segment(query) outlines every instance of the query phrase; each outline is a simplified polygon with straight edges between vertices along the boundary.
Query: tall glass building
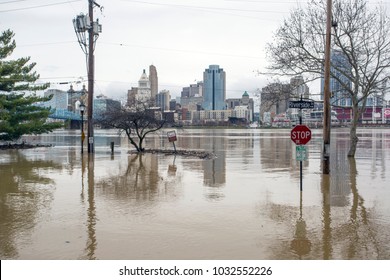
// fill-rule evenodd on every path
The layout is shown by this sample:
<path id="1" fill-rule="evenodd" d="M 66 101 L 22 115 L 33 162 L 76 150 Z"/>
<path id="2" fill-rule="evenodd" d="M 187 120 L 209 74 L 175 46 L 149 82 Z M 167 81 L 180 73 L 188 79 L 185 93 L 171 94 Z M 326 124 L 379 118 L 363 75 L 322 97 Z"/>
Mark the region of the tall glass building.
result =
<path id="1" fill-rule="evenodd" d="M 331 57 L 331 67 L 330 87 L 331 97 L 330 101 L 331 105 L 342 106 L 351 106 L 352 102 L 349 94 L 346 88 L 351 88 L 352 84 L 350 80 L 347 76 L 351 76 L 351 70 L 352 68 L 346 56 L 339 50 L 332 50 Z M 324 79 L 322 76 L 321 83 L 321 98 L 323 101 L 324 91 Z"/>
<path id="2" fill-rule="evenodd" d="M 226 74 L 224 70 L 217 65 L 210 65 L 208 69 L 205 69 L 203 76 L 203 102 L 202 106 L 204 110 L 225 110 L 226 90 Z"/>

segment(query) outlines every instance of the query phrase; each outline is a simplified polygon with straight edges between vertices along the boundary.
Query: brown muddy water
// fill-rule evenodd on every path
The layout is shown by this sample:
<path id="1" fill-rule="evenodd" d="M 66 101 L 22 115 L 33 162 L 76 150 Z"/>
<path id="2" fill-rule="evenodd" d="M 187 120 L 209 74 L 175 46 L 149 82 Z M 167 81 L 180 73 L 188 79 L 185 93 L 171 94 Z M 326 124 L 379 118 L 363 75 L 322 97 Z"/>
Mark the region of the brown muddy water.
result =
<path id="1" fill-rule="evenodd" d="M 390 259 L 390 129 L 359 129 L 360 142 L 355 160 L 347 160 L 349 137 L 348 129 L 333 129 L 332 135 L 331 176 L 321 174 L 322 130 L 313 130 L 312 140 L 308 143 L 309 159 L 303 162 L 303 193 L 299 189 L 299 163 L 295 157 L 295 145 L 290 139 L 290 130 L 183 129 L 178 131 L 177 149 L 203 150 L 215 152 L 216 159 L 205 159 L 157 154 L 136 155 L 127 153 L 131 148 L 126 139 L 118 136 L 115 131 L 95 130 L 96 154 L 92 157 L 80 154 L 80 133 L 73 131 L 58 131 L 49 135 L 31 137 L 26 140 L 55 145 L 54 147 L 23 150 L 0 150 L 0 259 L 43 259 L 48 260 L 65 259 L 140 259 L 201 259 Z M 147 139 L 147 148 L 173 149 L 166 136 L 166 131 Z M 115 142 L 115 153 L 111 156 L 110 141 Z"/>

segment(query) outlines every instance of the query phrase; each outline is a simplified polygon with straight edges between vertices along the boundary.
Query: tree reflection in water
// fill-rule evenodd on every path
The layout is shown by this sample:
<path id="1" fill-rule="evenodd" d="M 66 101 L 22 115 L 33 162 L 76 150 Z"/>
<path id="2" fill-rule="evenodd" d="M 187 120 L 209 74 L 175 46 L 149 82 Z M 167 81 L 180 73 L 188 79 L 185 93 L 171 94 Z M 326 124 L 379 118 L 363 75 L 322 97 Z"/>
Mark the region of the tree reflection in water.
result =
<path id="1" fill-rule="evenodd" d="M 330 175 L 321 175 L 321 182 L 322 201 L 321 218 L 322 226 L 319 232 L 316 225 L 318 218 L 310 213 L 310 218 L 305 220 L 302 211 L 308 213 L 316 211 L 311 207 L 306 208 L 301 198 L 299 212 L 296 207 L 276 204 L 268 202 L 265 208 L 269 216 L 274 223 L 292 227 L 294 232 L 292 241 L 288 243 L 282 240 L 279 245 L 273 244 L 273 259 L 322 259 L 326 260 L 333 259 L 390 259 L 388 247 L 382 245 L 386 243 L 388 229 L 378 218 L 375 212 L 375 206 L 369 209 L 365 205 L 365 200 L 359 192 L 359 184 L 357 177 L 356 161 L 353 157 L 334 166 Z M 298 216 L 296 223 L 292 223 L 294 216 Z M 349 188 L 348 194 L 344 188 Z"/>
<path id="2" fill-rule="evenodd" d="M 343 153 L 337 153 L 333 156 L 335 163 L 331 171 L 331 175 L 322 175 L 323 210 L 323 259 L 332 259 L 336 258 L 349 259 L 389 259 L 388 250 L 380 247 L 379 244 L 384 244 L 380 232 L 382 226 L 377 222 L 379 218 L 375 216 L 375 208 L 367 209 L 365 205 L 365 199 L 359 194 L 357 177 L 358 173 L 355 158 L 348 158 L 346 161 Z"/>
<path id="3" fill-rule="evenodd" d="M 176 188 L 178 182 L 180 182 L 180 174 L 177 174 L 177 169 L 174 157 L 173 158 L 173 164 L 168 166 L 168 173 L 165 175 L 160 174 L 159 169 L 159 160 L 158 155 L 146 153 L 146 154 L 139 153 L 129 155 L 127 166 L 119 168 L 119 171 L 104 178 L 99 180 L 96 185 L 99 189 L 99 194 L 107 196 L 114 196 L 118 202 L 124 202 L 132 200 L 143 202 L 146 201 L 153 203 L 159 200 L 154 199 L 160 196 L 164 196 L 172 198 L 176 197 L 176 193 L 178 190 Z"/>

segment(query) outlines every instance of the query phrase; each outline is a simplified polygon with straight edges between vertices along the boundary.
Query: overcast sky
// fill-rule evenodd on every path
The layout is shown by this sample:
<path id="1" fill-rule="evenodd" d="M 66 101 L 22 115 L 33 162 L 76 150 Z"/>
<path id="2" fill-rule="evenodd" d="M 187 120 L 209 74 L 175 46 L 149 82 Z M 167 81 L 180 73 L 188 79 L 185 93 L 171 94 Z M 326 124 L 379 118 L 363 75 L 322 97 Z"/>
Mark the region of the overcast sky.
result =
<path id="1" fill-rule="evenodd" d="M 203 72 L 210 64 L 217 64 L 225 70 L 227 79 L 227 97 L 240 97 L 245 90 L 252 96 L 256 89 L 266 86 L 267 78 L 258 76 L 255 71 L 265 66 L 265 44 L 271 41 L 273 34 L 294 7 L 307 5 L 305 0 L 145 0 L 95 0 L 103 7 L 102 11 L 96 8 L 94 15 L 102 25 L 103 31 L 97 41 L 95 52 L 95 95 L 102 94 L 115 97 L 125 97 L 128 89 L 137 84 L 142 72 L 152 64 L 156 66 L 159 80 L 159 90 L 169 89 L 173 98 L 179 96 L 182 88 L 203 79 Z M 9 28 L 14 31 L 17 47 L 12 58 L 31 56 L 31 61 L 38 63 L 35 69 L 41 76 L 43 82 L 51 82 L 51 88 L 68 89 L 69 85 L 58 84 L 65 82 L 87 81 L 85 56 L 78 43 L 73 27 L 72 21 L 78 14 L 88 12 L 88 0 L 0 0 L 0 32 Z M 75 89 L 81 88 L 81 84 L 74 84 Z"/>

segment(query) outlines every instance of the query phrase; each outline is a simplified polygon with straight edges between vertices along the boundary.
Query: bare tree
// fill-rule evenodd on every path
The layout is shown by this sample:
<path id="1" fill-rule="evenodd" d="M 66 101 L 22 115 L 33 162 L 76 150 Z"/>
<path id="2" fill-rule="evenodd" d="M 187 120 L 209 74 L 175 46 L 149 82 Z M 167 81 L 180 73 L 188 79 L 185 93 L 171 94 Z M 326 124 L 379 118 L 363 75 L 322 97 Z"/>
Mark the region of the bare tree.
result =
<path id="1" fill-rule="evenodd" d="M 367 0 L 354 0 L 348 1 L 334 0 L 333 9 L 333 51 L 341 52 L 346 63 L 331 63 L 331 77 L 339 82 L 351 100 L 353 116 L 350 131 L 350 149 L 348 153 L 348 157 L 354 157 L 358 143 L 357 126 L 366 106 L 367 98 L 375 92 L 382 91 L 389 74 L 390 62 L 390 22 L 385 10 L 379 6 L 373 10 L 369 10 Z M 267 74 L 286 75 L 300 75 L 305 74 L 308 80 L 320 79 L 323 74 L 324 62 L 326 15 L 326 1 L 316 0 L 311 0 L 305 8 L 297 8 L 291 12 L 290 16 L 275 33 L 274 42 L 267 44 L 267 51 L 270 61 Z"/>
<path id="2" fill-rule="evenodd" d="M 288 109 L 288 102 L 291 96 L 291 88 L 290 84 L 277 82 L 266 85 L 268 86 L 262 88 L 260 97 L 261 99 L 261 105 L 260 110 L 261 114 L 267 111 L 272 111 L 277 114 L 284 112 Z"/>
<path id="3" fill-rule="evenodd" d="M 121 132 L 125 132 L 130 142 L 138 152 L 143 152 L 144 150 L 143 144 L 145 139 L 148 134 L 158 131 L 165 125 L 165 121 L 161 119 L 159 110 L 154 110 L 151 106 L 155 103 L 151 100 L 134 100 L 132 104 L 128 104 L 128 107 L 123 107 L 119 109 L 116 108 L 108 111 L 104 114 L 100 122 L 103 126 L 119 129 Z"/>

